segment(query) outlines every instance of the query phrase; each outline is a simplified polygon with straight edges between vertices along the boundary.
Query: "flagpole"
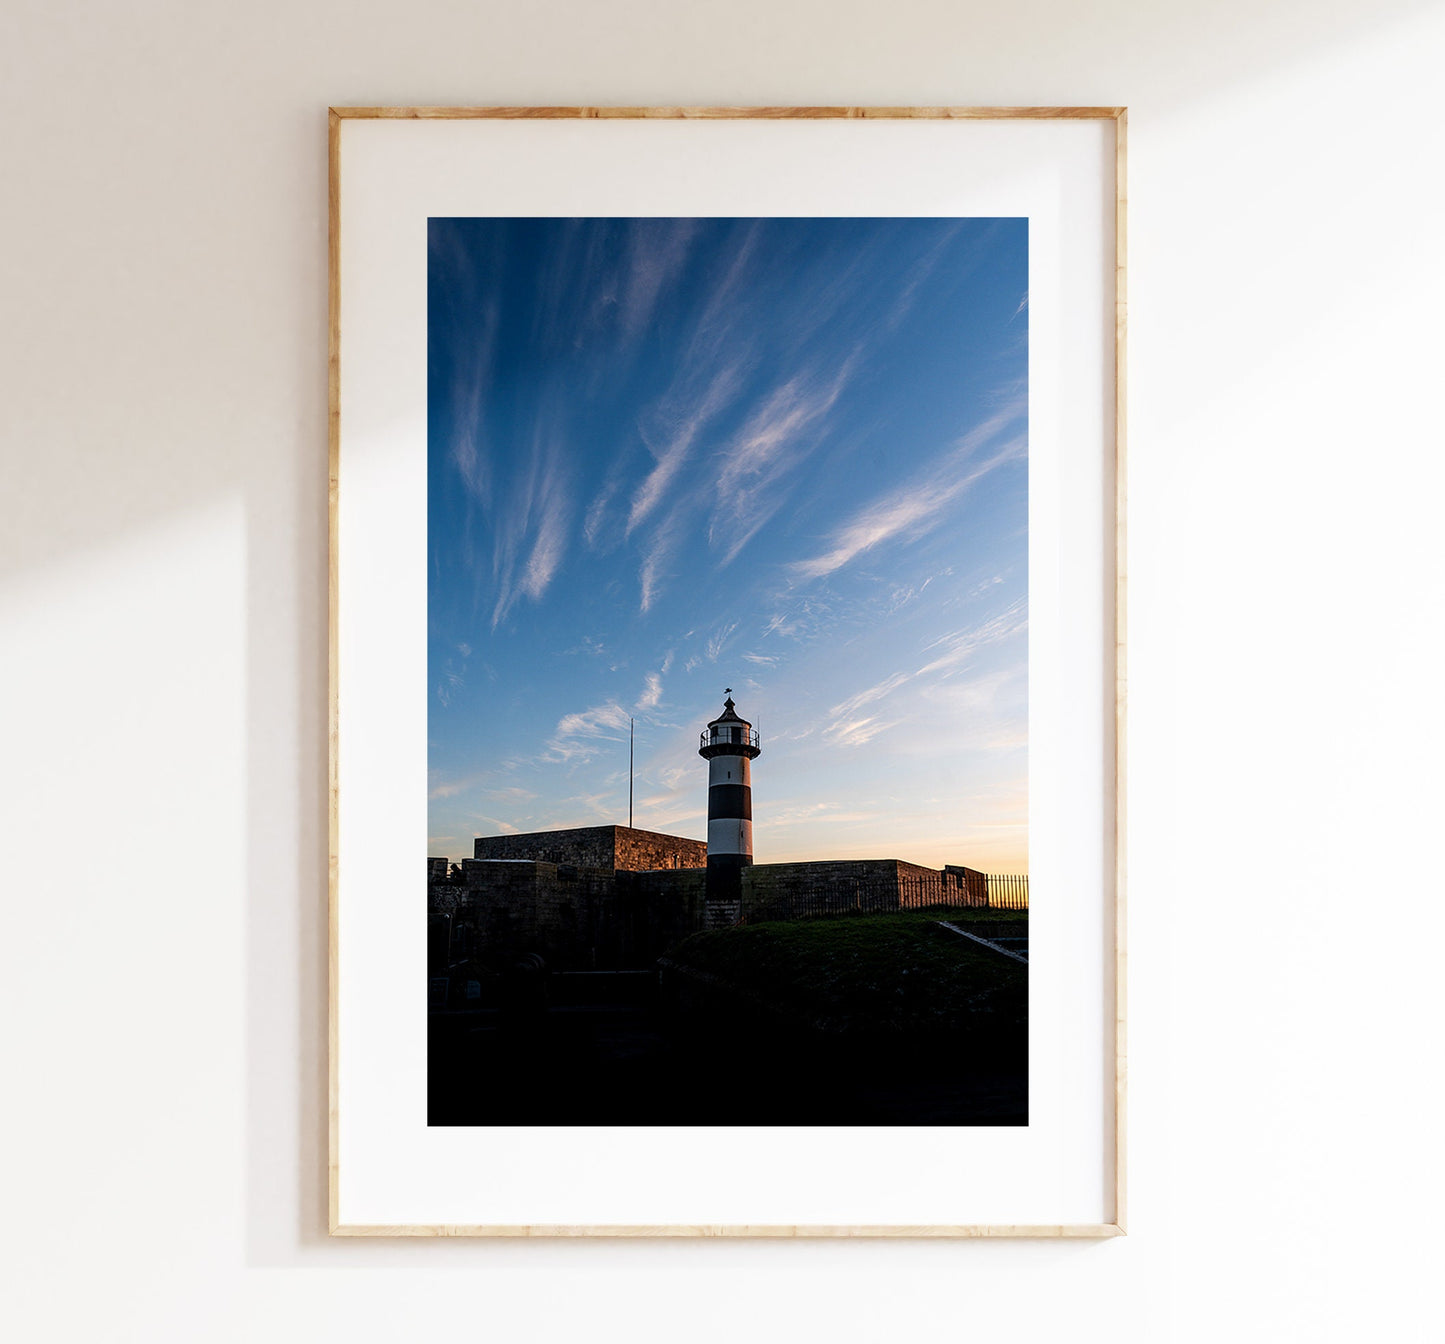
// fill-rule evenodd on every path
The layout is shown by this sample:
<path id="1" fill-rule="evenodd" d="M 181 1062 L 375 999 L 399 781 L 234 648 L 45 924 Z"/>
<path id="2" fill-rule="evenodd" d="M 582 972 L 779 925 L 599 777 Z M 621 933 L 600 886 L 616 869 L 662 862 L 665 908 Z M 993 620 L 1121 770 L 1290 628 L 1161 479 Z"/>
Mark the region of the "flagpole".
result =
<path id="1" fill-rule="evenodd" d="M 633 829 L 633 772 L 635 728 L 635 720 L 630 717 L 629 724 L 629 829 Z"/>

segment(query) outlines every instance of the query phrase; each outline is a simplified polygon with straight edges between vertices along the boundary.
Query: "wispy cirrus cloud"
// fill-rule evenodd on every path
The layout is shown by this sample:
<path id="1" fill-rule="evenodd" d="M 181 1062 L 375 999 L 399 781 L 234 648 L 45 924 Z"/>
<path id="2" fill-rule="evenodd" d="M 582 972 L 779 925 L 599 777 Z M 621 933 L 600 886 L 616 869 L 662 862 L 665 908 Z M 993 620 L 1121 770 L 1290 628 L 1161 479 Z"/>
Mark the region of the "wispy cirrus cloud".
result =
<path id="1" fill-rule="evenodd" d="M 469 644 L 462 642 L 453 646 L 454 656 L 447 656 L 441 662 L 436 690 L 437 699 L 443 708 L 449 707 L 455 694 L 466 684 L 467 663 L 471 656 L 472 650 Z"/>
<path id="2" fill-rule="evenodd" d="M 902 687 L 926 678 L 952 674 L 965 668 L 981 649 L 1007 640 L 1027 629 L 1027 604 L 1020 598 L 1003 610 L 970 628 L 940 637 L 923 646 L 923 652 L 934 654 L 914 670 L 895 672 L 836 704 L 829 711 L 830 723 L 824 731 L 827 739 L 839 745 L 850 746 L 861 745 L 901 721 L 901 716 L 886 720 L 876 712 L 863 712 L 887 699 Z"/>
<path id="3" fill-rule="evenodd" d="M 736 230 L 729 247 L 714 264 L 709 300 L 684 340 L 669 389 L 638 426 L 655 463 L 632 494 L 624 533 L 630 537 L 672 498 L 672 508 L 643 544 L 640 577 L 643 612 L 650 610 L 694 515 L 706 517 L 708 545 L 723 552 L 722 563 L 728 565 L 787 500 L 778 483 L 817 445 L 827 412 L 832 409 L 860 358 L 860 348 L 829 372 L 819 372 L 816 353 L 808 367 L 798 366 L 810 334 L 823 322 L 820 313 L 846 301 L 851 287 L 830 277 L 788 321 L 770 326 L 758 320 L 756 292 L 747 283 L 755 257 L 761 222 L 750 221 Z M 770 346 L 783 371 L 772 387 L 760 390 L 750 381 Z M 589 541 L 604 534 L 609 501 L 599 499 L 589 517 Z M 727 419 L 745 396 L 754 409 L 741 427 L 725 438 Z M 693 463 L 702 448 L 708 448 L 716 469 L 699 475 Z"/>
<path id="4" fill-rule="evenodd" d="M 473 820 L 487 824 L 494 832 L 502 834 L 517 834 L 521 831 L 518 825 L 505 819 L 492 817 L 479 814 L 473 814 Z"/>
<path id="5" fill-rule="evenodd" d="M 589 759 L 599 751 L 604 743 L 622 741 L 630 723 L 629 712 L 614 700 L 604 704 L 563 716 L 558 722 L 552 736 L 547 743 L 547 759 L 567 763 Z"/>
<path id="6" fill-rule="evenodd" d="M 912 308 L 924 284 L 931 276 L 944 256 L 955 244 L 963 227 L 961 221 L 951 228 L 941 233 L 909 270 L 903 282 L 885 325 L 889 331 L 897 329 Z M 964 271 L 964 267 L 955 264 L 954 272 L 955 278 Z"/>
<path id="7" fill-rule="evenodd" d="M 551 582 L 561 562 L 566 543 L 567 503 L 563 490 L 549 487 L 546 491 L 532 548 L 521 582 L 521 589 L 533 600 L 539 599 Z"/>
<path id="8" fill-rule="evenodd" d="M 647 715 L 661 704 L 663 697 L 663 672 L 650 672 L 644 675 L 642 687 L 630 710 L 616 699 L 561 717 L 548 741 L 544 761 L 569 763 L 591 759 L 608 744 L 624 742 L 634 717 Z"/>
<path id="9" fill-rule="evenodd" d="M 573 346 L 579 334 L 596 325 L 606 310 L 614 309 L 621 278 L 603 266 L 604 235 L 583 219 L 557 220 L 555 242 L 536 272 L 536 287 L 530 302 L 532 337 L 538 349 L 563 352 Z"/>
<path id="10" fill-rule="evenodd" d="M 824 732 L 830 744 L 847 747 L 862 746 L 881 733 L 897 725 L 899 719 L 884 719 L 877 716 L 867 716 L 859 718 L 835 720 Z"/>
<path id="11" fill-rule="evenodd" d="M 919 600 L 936 578 L 951 575 L 952 571 L 950 566 L 938 574 L 930 575 L 920 584 L 906 584 L 895 587 L 889 594 L 887 613 L 892 614 Z"/>
<path id="12" fill-rule="evenodd" d="M 717 361 L 721 352 L 735 340 L 740 318 L 746 318 L 747 281 L 755 260 L 762 221 L 738 221 L 727 245 L 720 255 L 711 277 L 707 300 L 684 349 L 682 362 L 685 367 L 701 367 Z"/>
<path id="13" fill-rule="evenodd" d="M 831 376 L 801 372 L 777 386 L 764 398 L 720 456 L 720 465 L 712 490 L 713 505 L 708 528 L 709 544 L 723 548 L 722 565 L 728 565 L 784 504 L 788 494 L 778 486 L 784 477 L 805 459 L 824 434 L 826 417 L 841 396 L 859 360 L 860 352 L 857 348 Z"/>
<path id="14" fill-rule="evenodd" d="M 1025 630 L 1028 623 L 1026 600 L 1020 598 L 998 613 L 970 629 L 941 636 L 924 646 L 925 651 L 937 650 L 934 657 L 917 670 L 915 677 L 956 669 L 967 663 L 977 651 L 988 645 L 999 643 Z"/>
<path id="15" fill-rule="evenodd" d="M 711 297 L 685 340 L 669 390 L 638 426 L 655 462 L 631 495 L 624 535 L 631 537 L 673 498 L 672 507 L 643 543 L 639 579 L 642 612 L 650 611 L 698 514 L 705 518 L 708 547 L 721 553 L 721 566 L 729 565 L 789 500 L 788 476 L 827 438 L 829 417 L 872 341 L 860 337 L 839 364 L 832 351 L 823 356 L 817 343 L 832 317 L 857 301 L 866 267 L 858 256 L 843 274 L 813 272 L 801 291 L 807 295 L 781 321 L 761 322 L 757 313 L 757 276 L 748 287 L 761 222 L 752 220 L 734 234 L 730 251 L 714 264 Z M 588 544 L 605 535 L 611 495 L 603 491 L 588 512 Z M 725 437 L 727 417 L 745 396 L 753 409 L 741 425 Z M 776 382 L 759 389 L 752 380 L 753 372 L 767 360 L 777 367 Z M 947 244 L 936 243 L 911 281 L 916 289 Z M 693 462 L 705 447 L 716 468 L 700 475 Z"/>
<path id="16" fill-rule="evenodd" d="M 505 508 L 497 510 L 493 568 L 497 583 L 497 596 L 492 615 L 492 628 L 496 630 L 522 596 L 537 602 L 542 598 L 560 567 L 566 551 L 570 522 L 575 510 L 561 436 L 542 419 L 536 430 L 531 464 Z"/>
<path id="17" fill-rule="evenodd" d="M 829 711 L 834 720 L 834 726 L 827 731 L 832 732 L 841 724 L 846 724 L 866 706 L 884 698 L 902 685 L 914 679 L 916 672 L 897 672 L 848 698 L 836 705 Z"/>
<path id="18" fill-rule="evenodd" d="M 455 277 L 456 302 L 465 306 L 468 320 L 458 326 L 450 352 L 452 365 L 444 406 L 448 438 L 443 450 L 457 472 L 469 499 L 484 506 L 491 501 L 492 467 L 486 449 L 485 404 L 492 385 L 502 311 L 492 288 L 503 259 L 495 253 L 485 260 L 476 256 L 455 230 L 443 227 L 428 229 L 429 266 L 437 266 Z"/>
<path id="19" fill-rule="evenodd" d="M 716 661 L 738 627 L 738 622 L 733 622 L 717 629 L 708 640 L 705 646 L 705 656 L 710 663 Z"/>
<path id="20" fill-rule="evenodd" d="M 470 360 L 470 375 L 457 378 L 452 389 L 450 423 L 451 439 L 449 457 L 469 498 L 484 506 L 491 502 L 492 468 L 486 452 L 484 424 L 484 398 L 490 384 L 490 369 L 497 322 L 497 306 L 493 303 L 482 320 L 482 329 Z"/>
<path id="21" fill-rule="evenodd" d="M 649 433 L 644 431 L 644 439 L 655 456 L 655 464 L 633 496 L 626 527 L 629 536 L 657 507 L 679 474 L 701 432 L 735 399 L 741 386 L 743 368 L 741 362 L 734 362 L 716 370 L 692 396 L 674 390 L 654 414 L 662 428 L 661 441 L 655 446 Z"/>
<path id="22" fill-rule="evenodd" d="M 464 673 L 449 663 L 443 666 L 436 690 L 437 701 L 445 708 L 450 706 L 453 696 L 464 684 Z"/>
<path id="23" fill-rule="evenodd" d="M 698 227 L 694 221 L 638 219 L 629 222 L 627 260 L 620 296 L 622 324 L 630 335 L 638 336 L 648 328 L 661 295 L 681 276 Z"/>
<path id="24" fill-rule="evenodd" d="M 587 545 L 596 550 L 608 550 L 618 539 L 615 528 L 609 530 L 607 526 L 612 503 L 620 491 L 623 473 L 615 463 L 606 480 L 594 495 L 586 510 L 583 527 L 583 536 Z M 610 530 L 611 536 L 605 534 Z"/>
<path id="25" fill-rule="evenodd" d="M 635 709 L 637 713 L 642 713 L 655 708 L 662 700 L 662 676 L 657 673 L 647 673 L 644 690 L 636 704 Z"/>
<path id="26" fill-rule="evenodd" d="M 1026 411 L 1026 405 L 1015 403 L 993 415 L 967 434 L 951 450 L 903 486 L 862 510 L 835 532 L 824 552 L 791 565 L 794 573 L 806 581 L 830 575 L 861 554 L 895 538 L 912 539 L 942 522 L 946 510 L 957 501 L 977 482 L 1004 463 L 1023 459 L 1027 450 L 1027 434 L 1014 432 L 1000 446 L 998 440 L 1014 427 Z M 990 450 L 988 456 L 976 461 L 981 451 Z"/>
<path id="27" fill-rule="evenodd" d="M 598 791 L 556 800 L 550 811 L 538 815 L 532 825 L 539 830 L 568 829 L 596 824 L 601 821 L 618 819 L 618 795 L 609 791 Z"/>
<path id="28" fill-rule="evenodd" d="M 691 221 L 678 228 L 665 221 L 631 221 L 599 229 L 586 220 L 556 221 L 552 245 L 542 253 L 523 307 L 529 332 L 521 343 L 546 359 L 537 366 L 550 372 L 527 396 L 523 416 L 509 421 L 510 387 L 497 380 L 517 343 L 519 311 L 503 280 L 516 261 L 506 232 L 494 235 L 485 250 L 466 245 L 471 222 L 436 222 L 428 232 L 434 262 L 454 277 L 443 303 L 450 308 L 445 426 L 446 451 L 465 500 L 459 550 L 464 569 L 472 574 L 476 606 L 489 599 L 495 630 L 522 600 L 540 601 L 562 569 L 577 508 L 570 441 L 576 420 L 579 349 L 615 318 L 644 329 L 659 299 L 684 266 L 696 227 Z M 624 479 L 619 466 L 587 506 L 585 536 L 594 544 L 610 497 L 617 494 Z M 482 537 L 490 540 L 491 593 L 486 593 L 487 556 L 476 553 Z M 621 265 L 609 265 L 620 230 L 625 232 Z"/>
<path id="29" fill-rule="evenodd" d="M 830 628 L 836 623 L 837 615 L 831 602 L 808 594 L 792 601 L 783 609 L 773 613 L 763 631 L 765 637 L 774 635 L 799 641 L 805 641 Z"/>
<path id="30" fill-rule="evenodd" d="M 655 462 L 632 494 L 622 535 L 629 538 L 651 520 L 671 497 L 660 522 L 654 522 L 641 541 L 639 576 L 640 611 L 649 612 L 703 501 L 695 485 L 689 490 L 687 468 L 698 446 L 741 395 L 754 354 L 749 342 L 742 340 L 729 345 L 730 329 L 723 325 L 701 346 L 704 353 L 683 362 L 666 392 L 639 422 L 639 432 Z M 611 497 L 595 501 L 588 517 L 588 534 L 591 545 L 605 532 Z"/>
<path id="31" fill-rule="evenodd" d="M 482 774 L 472 774 L 467 776 L 453 779 L 443 780 L 430 786 L 428 792 L 428 800 L 435 800 L 451 798 L 463 793 L 479 784 L 486 776 Z"/>
<path id="32" fill-rule="evenodd" d="M 659 593 L 664 579 L 685 535 L 688 510 L 685 502 L 679 502 L 670 509 L 667 518 L 655 530 L 644 548 L 639 574 L 639 599 L 641 612 L 645 614 L 650 610 Z"/>
<path id="33" fill-rule="evenodd" d="M 871 821 L 876 820 L 877 814 L 873 811 L 841 810 L 840 804 L 827 802 L 785 803 L 769 815 L 769 827 L 780 830 L 790 828 L 802 824 L 807 825 L 821 821 L 831 824 Z"/>
<path id="34" fill-rule="evenodd" d="M 519 804 L 535 800 L 538 796 L 534 791 L 518 786 L 507 786 L 499 788 L 487 789 L 482 792 L 485 797 L 502 800 L 514 804 Z"/>

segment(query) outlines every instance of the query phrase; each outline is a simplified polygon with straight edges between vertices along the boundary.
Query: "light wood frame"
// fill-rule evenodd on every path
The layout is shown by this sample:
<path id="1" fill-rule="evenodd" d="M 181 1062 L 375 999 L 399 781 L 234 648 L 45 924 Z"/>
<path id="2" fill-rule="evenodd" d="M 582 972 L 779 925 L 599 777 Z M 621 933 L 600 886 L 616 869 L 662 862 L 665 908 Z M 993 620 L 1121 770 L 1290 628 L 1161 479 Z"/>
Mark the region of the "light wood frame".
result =
<path id="1" fill-rule="evenodd" d="M 647 1238 L 700 1237 L 775 1239 L 802 1238 L 1109 1238 L 1126 1231 L 1126 994 L 1127 988 L 1125 822 L 1126 784 L 1126 327 L 1126 165 L 1127 109 L 1123 107 L 815 107 L 555 106 L 415 107 L 332 107 L 328 114 L 329 453 L 328 764 L 329 861 L 328 878 L 328 1228 L 332 1236 L 539 1238 L 566 1237 Z M 1115 767 L 1114 825 L 1114 1217 L 1110 1223 L 1053 1225 L 638 1225 L 345 1225 L 339 1221 L 338 1104 L 338 581 L 337 516 L 340 431 L 339 398 L 340 288 L 339 284 L 340 124 L 347 119 L 440 120 L 529 119 L 809 119 L 1112 120 L 1115 127 L 1115 315 L 1114 378 L 1115 640 L 1114 651 Z"/>

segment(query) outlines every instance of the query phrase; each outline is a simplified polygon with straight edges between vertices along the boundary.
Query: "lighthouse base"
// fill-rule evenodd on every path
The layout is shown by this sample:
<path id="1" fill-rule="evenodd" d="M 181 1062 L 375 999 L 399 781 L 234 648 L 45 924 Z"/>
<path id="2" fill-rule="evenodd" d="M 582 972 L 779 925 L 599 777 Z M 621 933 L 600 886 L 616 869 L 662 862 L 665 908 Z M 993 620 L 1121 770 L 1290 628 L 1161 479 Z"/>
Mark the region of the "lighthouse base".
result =
<path id="1" fill-rule="evenodd" d="M 751 855 L 710 855 L 707 863 L 704 926 L 708 929 L 730 927 L 740 922 L 742 905 L 742 874 L 744 867 L 751 865 Z"/>
<path id="2" fill-rule="evenodd" d="M 705 903 L 703 927 L 708 931 L 733 927 L 741 922 L 741 901 L 725 901 L 708 899 Z"/>

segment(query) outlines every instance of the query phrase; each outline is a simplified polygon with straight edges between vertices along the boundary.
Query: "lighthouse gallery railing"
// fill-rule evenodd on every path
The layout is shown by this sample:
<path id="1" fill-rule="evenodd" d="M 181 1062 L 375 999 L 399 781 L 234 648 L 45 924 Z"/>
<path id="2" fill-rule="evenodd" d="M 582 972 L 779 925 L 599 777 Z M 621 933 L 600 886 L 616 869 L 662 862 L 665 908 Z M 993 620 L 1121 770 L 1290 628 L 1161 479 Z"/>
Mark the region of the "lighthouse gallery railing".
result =
<path id="1" fill-rule="evenodd" d="M 700 748 L 730 745 L 748 746 L 760 749 L 760 738 L 757 730 L 745 730 L 739 727 L 730 727 L 703 731 L 700 735 Z"/>

